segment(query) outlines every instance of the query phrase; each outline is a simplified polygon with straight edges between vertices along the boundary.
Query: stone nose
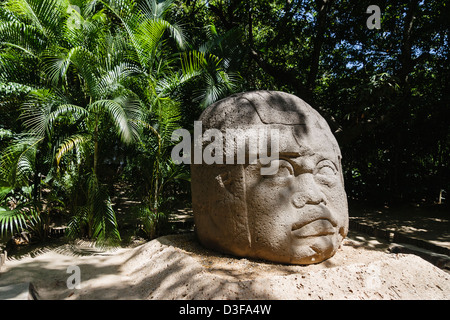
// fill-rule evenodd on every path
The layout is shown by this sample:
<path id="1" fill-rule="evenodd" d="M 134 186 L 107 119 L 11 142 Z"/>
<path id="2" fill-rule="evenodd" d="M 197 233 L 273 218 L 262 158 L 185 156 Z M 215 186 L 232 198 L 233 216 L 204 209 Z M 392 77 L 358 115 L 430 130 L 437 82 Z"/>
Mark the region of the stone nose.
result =
<path id="1" fill-rule="evenodd" d="M 325 197 L 323 193 L 317 185 L 313 178 L 312 174 L 303 174 L 299 182 L 300 191 L 295 192 L 292 196 L 292 202 L 296 208 L 302 208 L 307 204 L 311 204 L 316 205 L 322 202 L 326 202 Z"/>

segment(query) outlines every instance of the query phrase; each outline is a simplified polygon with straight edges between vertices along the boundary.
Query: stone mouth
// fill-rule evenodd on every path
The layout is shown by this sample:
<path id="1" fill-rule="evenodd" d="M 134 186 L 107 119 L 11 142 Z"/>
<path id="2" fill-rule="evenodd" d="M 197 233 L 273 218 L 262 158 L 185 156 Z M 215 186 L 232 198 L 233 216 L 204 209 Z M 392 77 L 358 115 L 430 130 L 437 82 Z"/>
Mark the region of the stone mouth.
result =
<path id="1" fill-rule="evenodd" d="M 336 233 L 336 229 L 330 220 L 326 219 L 319 219 L 306 223 L 297 223 L 293 225 L 291 231 L 293 235 L 297 238 L 303 238 L 319 236 L 331 235 Z"/>
<path id="2" fill-rule="evenodd" d="M 328 208 L 323 204 L 317 205 L 310 205 L 299 212 L 300 217 L 296 222 L 292 224 L 291 231 L 295 237 L 305 238 L 306 237 L 327 235 L 336 233 L 337 222 Z"/>

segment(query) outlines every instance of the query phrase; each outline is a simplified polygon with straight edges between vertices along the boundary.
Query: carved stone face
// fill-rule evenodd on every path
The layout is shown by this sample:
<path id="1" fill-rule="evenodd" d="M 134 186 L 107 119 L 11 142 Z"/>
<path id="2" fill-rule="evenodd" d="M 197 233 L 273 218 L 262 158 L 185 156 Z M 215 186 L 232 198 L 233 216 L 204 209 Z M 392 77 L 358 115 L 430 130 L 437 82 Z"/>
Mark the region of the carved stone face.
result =
<path id="1" fill-rule="evenodd" d="M 331 257 L 339 247 L 342 240 L 346 235 L 348 216 L 345 192 L 340 169 L 340 158 L 335 152 L 330 142 L 323 142 L 319 144 L 297 137 L 302 146 L 293 144 L 289 152 L 280 152 L 278 163 L 278 172 L 273 175 L 262 176 L 257 165 L 247 166 L 245 179 L 246 183 L 247 214 L 251 236 L 251 247 L 256 257 L 262 258 L 274 261 L 299 264 L 306 264 L 319 262 Z"/>
<path id="2" fill-rule="evenodd" d="M 256 125 L 263 125 L 279 130 L 279 156 L 270 163 L 263 165 L 278 168 L 268 175 L 261 175 L 261 162 L 241 164 L 209 164 L 191 165 L 191 176 L 194 216 L 197 235 L 202 245 L 239 256 L 258 258 L 284 263 L 303 264 L 318 263 L 333 256 L 348 232 L 348 211 L 341 166 L 341 155 L 336 141 L 324 119 L 313 109 L 297 97 L 280 92 L 257 91 L 232 96 L 209 107 L 201 117 L 204 129 L 215 128 L 224 132 L 228 129 L 239 128 L 243 129 Z"/>

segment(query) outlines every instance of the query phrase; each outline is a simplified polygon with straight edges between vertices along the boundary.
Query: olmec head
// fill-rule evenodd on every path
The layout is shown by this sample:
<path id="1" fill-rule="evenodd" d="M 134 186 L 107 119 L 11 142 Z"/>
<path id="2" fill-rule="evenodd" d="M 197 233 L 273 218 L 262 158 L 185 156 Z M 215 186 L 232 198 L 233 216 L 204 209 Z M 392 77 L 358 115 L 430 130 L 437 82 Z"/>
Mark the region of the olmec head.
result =
<path id="1" fill-rule="evenodd" d="M 201 116 L 203 130 L 218 129 L 226 136 L 227 129 L 248 129 L 266 127 L 279 135 L 277 149 L 269 145 L 269 150 L 279 152 L 275 158 L 272 152 L 269 163 L 262 158 L 243 163 L 203 164 L 191 164 L 192 199 L 197 237 L 204 246 L 243 257 L 259 258 L 282 263 L 307 264 L 320 262 L 334 255 L 348 231 L 348 210 L 341 165 L 341 154 L 337 143 L 325 120 L 313 109 L 298 97 L 280 92 L 256 91 L 233 95 L 208 107 Z M 262 174 L 262 167 L 277 168 L 268 174 Z M 230 157 L 230 150 L 224 150 L 223 155 Z M 259 140 L 269 144 L 271 139 Z M 207 140 L 202 147 L 209 145 Z"/>

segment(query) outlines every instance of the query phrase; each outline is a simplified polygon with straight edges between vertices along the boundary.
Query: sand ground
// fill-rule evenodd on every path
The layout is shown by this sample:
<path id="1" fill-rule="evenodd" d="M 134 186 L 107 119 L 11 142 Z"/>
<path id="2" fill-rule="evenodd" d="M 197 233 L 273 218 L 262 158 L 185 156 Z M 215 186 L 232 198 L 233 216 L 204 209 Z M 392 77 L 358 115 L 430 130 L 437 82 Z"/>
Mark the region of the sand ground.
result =
<path id="1" fill-rule="evenodd" d="M 32 282 L 41 299 L 233 299 L 392 299 L 396 300 L 411 299 L 450 299 L 450 274 L 413 254 L 394 254 L 387 251 L 388 243 L 352 231 L 335 256 L 319 264 L 306 266 L 292 266 L 238 258 L 204 249 L 197 242 L 193 233 L 165 236 L 137 246 L 112 250 L 100 250 L 84 244 L 70 245 L 66 244 L 17 259 L 8 259 L 0 272 L 0 287 L 15 283 Z M 81 275 L 81 289 L 67 289 L 67 280 L 71 273 L 67 273 L 69 266 L 79 266 Z"/>

